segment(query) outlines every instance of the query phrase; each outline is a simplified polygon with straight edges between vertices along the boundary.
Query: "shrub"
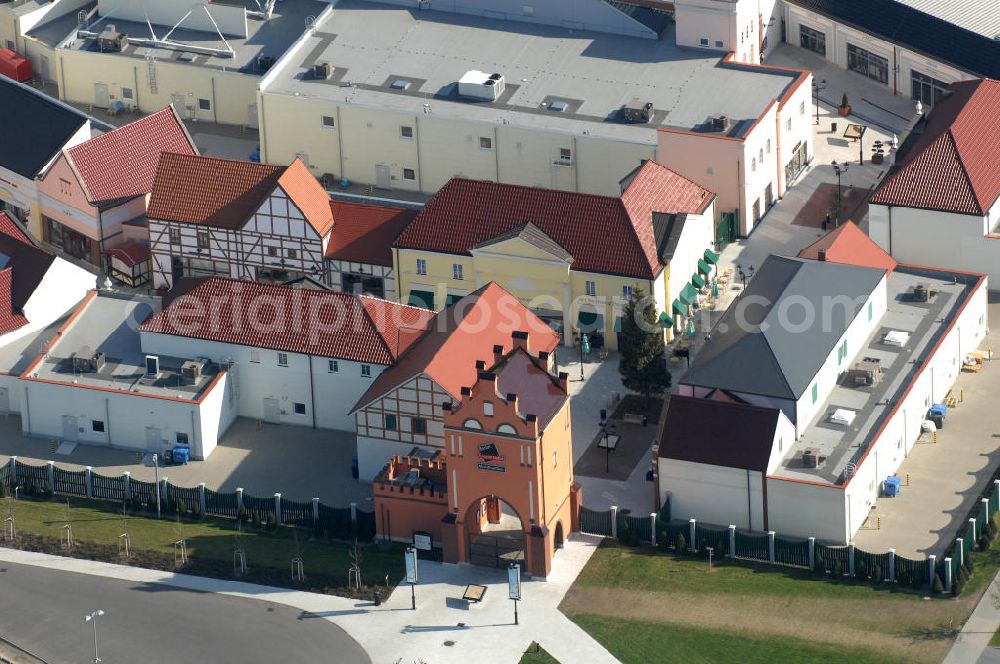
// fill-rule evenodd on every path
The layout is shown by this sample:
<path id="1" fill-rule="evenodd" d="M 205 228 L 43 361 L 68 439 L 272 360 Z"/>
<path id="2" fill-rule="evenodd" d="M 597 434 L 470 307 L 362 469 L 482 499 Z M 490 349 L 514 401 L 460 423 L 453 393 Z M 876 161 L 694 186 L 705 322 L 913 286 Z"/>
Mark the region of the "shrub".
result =
<path id="1" fill-rule="evenodd" d="M 962 592 L 965 586 L 966 582 L 966 578 L 960 573 L 953 581 L 953 594 L 958 595 Z"/>
<path id="2" fill-rule="evenodd" d="M 202 513 L 201 506 L 200 502 L 194 502 L 192 505 L 192 513 L 193 517 L 200 520 L 203 516 Z"/>
<path id="3" fill-rule="evenodd" d="M 660 529 L 657 538 L 658 546 L 662 552 L 668 552 L 670 544 L 668 534 L 665 529 Z"/>
<path id="4" fill-rule="evenodd" d="M 683 533 L 679 533 L 676 539 L 675 547 L 677 554 L 682 555 L 687 552 L 687 542 L 685 537 Z"/>
<path id="5" fill-rule="evenodd" d="M 924 581 L 925 577 L 923 571 L 917 571 L 912 573 L 911 572 L 910 584 L 913 589 L 919 590 L 925 585 Z"/>
<path id="6" fill-rule="evenodd" d="M 871 580 L 874 585 L 881 585 L 884 579 L 883 574 L 882 568 L 877 564 L 873 566 L 871 574 Z"/>
<path id="7" fill-rule="evenodd" d="M 839 559 L 834 561 L 832 569 L 832 575 L 835 580 L 839 580 L 843 575 L 843 569 L 841 561 Z"/>
<path id="8" fill-rule="evenodd" d="M 822 556 L 817 553 L 814 565 L 814 572 L 818 575 L 823 576 L 827 573 L 826 566 L 826 562 Z"/>
<path id="9" fill-rule="evenodd" d="M 855 566 L 855 578 L 863 581 L 868 579 L 868 572 L 866 564 L 863 560 L 857 562 Z"/>
<path id="10" fill-rule="evenodd" d="M 623 519 L 618 526 L 618 538 L 620 543 L 624 545 L 628 545 L 631 538 L 631 529 L 628 523 L 628 521 Z"/>
<path id="11" fill-rule="evenodd" d="M 849 101 L 848 96 L 846 92 L 844 92 L 842 96 L 841 105 L 842 108 L 845 108 L 849 106 Z"/>
<path id="12" fill-rule="evenodd" d="M 935 574 L 933 586 L 933 592 L 936 594 L 941 594 L 944 592 L 943 585 L 941 578 L 939 574 Z"/>

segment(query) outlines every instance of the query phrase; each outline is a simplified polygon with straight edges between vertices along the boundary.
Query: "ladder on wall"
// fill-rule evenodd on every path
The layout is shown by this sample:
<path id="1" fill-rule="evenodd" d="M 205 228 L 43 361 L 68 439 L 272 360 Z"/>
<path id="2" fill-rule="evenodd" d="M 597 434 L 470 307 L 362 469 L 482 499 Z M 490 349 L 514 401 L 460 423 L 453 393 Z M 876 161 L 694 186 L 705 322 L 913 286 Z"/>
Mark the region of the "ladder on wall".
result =
<path id="1" fill-rule="evenodd" d="M 149 88 L 151 93 L 156 94 L 158 90 L 157 86 L 156 65 L 156 60 L 151 52 L 146 54 L 147 66 L 147 73 Z"/>

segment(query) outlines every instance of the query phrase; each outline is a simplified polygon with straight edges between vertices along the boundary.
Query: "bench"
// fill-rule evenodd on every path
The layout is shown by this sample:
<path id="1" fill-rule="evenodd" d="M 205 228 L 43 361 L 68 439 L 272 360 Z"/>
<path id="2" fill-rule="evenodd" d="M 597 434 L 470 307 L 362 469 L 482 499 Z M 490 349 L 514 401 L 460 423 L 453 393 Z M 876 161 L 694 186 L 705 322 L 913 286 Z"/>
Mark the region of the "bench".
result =
<path id="1" fill-rule="evenodd" d="M 488 587 L 482 585 L 474 584 L 469 584 L 466 589 L 462 598 L 463 600 L 471 602 L 481 602 Z"/>

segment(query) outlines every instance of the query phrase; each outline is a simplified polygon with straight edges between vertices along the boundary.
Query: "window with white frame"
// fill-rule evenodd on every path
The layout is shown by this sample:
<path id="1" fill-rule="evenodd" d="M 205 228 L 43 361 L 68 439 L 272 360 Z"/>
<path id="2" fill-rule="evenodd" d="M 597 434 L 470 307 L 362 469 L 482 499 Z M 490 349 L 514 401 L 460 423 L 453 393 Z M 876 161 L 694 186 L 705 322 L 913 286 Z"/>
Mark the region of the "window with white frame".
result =
<path id="1" fill-rule="evenodd" d="M 623 297 L 627 299 L 632 299 L 634 291 L 632 286 L 624 285 L 622 288 L 622 293 Z"/>
<path id="2" fill-rule="evenodd" d="M 198 104 L 199 110 L 204 111 L 210 111 L 212 107 L 210 99 L 198 98 Z"/>
<path id="3" fill-rule="evenodd" d="M 123 99 L 130 100 L 134 100 L 134 93 L 132 88 L 126 87 L 121 87 L 121 95 Z"/>
<path id="4" fill-rule="evenodd" d="M 804 101 L 801 101 L 800 103 L 799 112 L 800 110 L 800 115 L 804 115 L 806 110 Z"/>
<path id="5" fill-rule="evenodd" d="M 480 149 L 487 150 L 492 150 L 493 148 L 492 137 L 485 137 L 481 136 L 479 139 L 479 145 Z"/>
<path id="6" fill-rule="evenodd" d="M 413 126 L 400 126 L 400 137 L 406 139 L 412 139 L 414 135 Z"/>
<path id="7" fill-rule="evenodd" d="M 460 264 L 453 264 L 453 278 L 456 280 L 463 280 L 463 266 Z"/>
<path id="8" fill-rule="evenodd" d="M 168 231 L 170 244 L 177 245 L 181 244 L 182 238 L 181 229 L 171 226 Z"/>
<path id="9" fill-rule="evenodd" d="M 360 369 L 361 377 L 371 377 L 371 369 L 370 365 L 366 364 L 362 364 Z"/>
<path id="10" fill-rule="evenodd" d="M 200 231 L 197 234 L 197 248 L 200 250 L 208 250 L 210 247 L 210 236 L 208 232 Z"/>
<path id="11" fill-rule="evenodd" d="M 260 351 L 257 349 L 250 349 L 250 363 L 260 363 L 261 360 L 260 355 Z"/>
<path id="12" fill-rule="evenodd" d="M 756 171 L 757 163 L 757 162 L 756 158 L 752 158 L 751 165 L 751 171 L 754 172 Z"/>
<path id="13" fill-rule="evenodd" d="M 287 353 L 278 352 L 277 357 L 277 362 L 278 366 L 287 367 L 288 365 L 288 357 Z"/>
<path id="14" fill-rule="evenodd" d="M 586 295 L 591 296 L 596 296 L 596 282 L 588 280 L 585 283 L 585 291 Z"/>
<path id="15" fill-rule="evenodd" d="M 699 39 L 699 45 L 705 47 L 709 46 L 709 39 L 706 37 L 702 37 L 700 38 Z"/>
<path id="16" fill-rule="evenodd" d="M 403 168 L 403 180 L 415 181 L 415 170 L 411 168 Z"/>
<path id="17" fill-rule="evenodd" d="M 416 261 L 416 273 L 419 275 L 427 275 L 427 265 L 425 259 L 418 258 Z"/>
<path id="18" fill-rule="evenodd" d="M 767 138 L 766 145 L 766 153 L 769 154 L 771 153 L 771 140 Z"/>
<path id="19" fill-rule="evenodd" d="M 335 373 L 339 372 L 339 364 L 338 360 L 330 359 L 328 362 L 328 373 Z"/>
<path id="20" fill-rule="evenodd" d="M 483 414 L 487 416 L 492 416 L 494 413 L 494 406 L 492 402 L 483 402 Z"/>

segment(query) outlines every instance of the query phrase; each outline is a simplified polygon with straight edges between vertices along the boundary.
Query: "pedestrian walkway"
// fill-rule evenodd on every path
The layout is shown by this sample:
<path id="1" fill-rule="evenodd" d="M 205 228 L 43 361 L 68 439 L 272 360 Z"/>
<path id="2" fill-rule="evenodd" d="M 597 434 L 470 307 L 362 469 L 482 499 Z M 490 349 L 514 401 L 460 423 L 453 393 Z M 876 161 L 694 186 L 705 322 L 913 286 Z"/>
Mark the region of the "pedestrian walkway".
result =
<path id="1" fill-rule="evenodd" d="M 616 662 L 610 653 L 560 612 L 557 607 L 601 540 L 595 536 L 573 535 L 555 557 L 551 574 L 546 580 L 525 580 L 522 584 L 522 599 L 518 606 L 518 625 L 514 624 L 514 603 L 508 599 L 506 571 L 420 561 L 420 582 L 415 589 L 417 610 L 411 610 L 411 590 L 402 583 L 380 607 L 368 601 L 186 575 L 10 549 L 0 548 L 1 561 L 203 592 L 210 592 L 286 605 L 299 609 L 303 620 L 327 620 L 346 630 L 377 663 L 426 661 L 440 664 L 469 662 L 507 664 L 516 663 L 533 640 L 564 664 Z M 478 583 L 488 587 L 482 602 L 476 604 L 460 600 L 468 583 Z"/>
<path id="2" fill-rule="evenodd" d="M 962 629 L 943 664 L 969 664 L 977 662 L 981 664 L 1000 662 L 1000 650 L 989 647 L 989 642 L 1000 623 L 1000 584 L 998 584 L 999 573 L 993 580 Z"/>

